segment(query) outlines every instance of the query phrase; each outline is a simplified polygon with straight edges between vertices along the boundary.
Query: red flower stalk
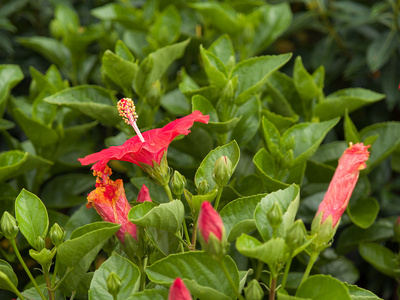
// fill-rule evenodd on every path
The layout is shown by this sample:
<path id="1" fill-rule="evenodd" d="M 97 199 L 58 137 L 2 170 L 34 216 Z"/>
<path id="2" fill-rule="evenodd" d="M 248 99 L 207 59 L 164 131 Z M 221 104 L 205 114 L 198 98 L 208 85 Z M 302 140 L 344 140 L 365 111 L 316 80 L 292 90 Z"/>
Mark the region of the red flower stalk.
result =
<path id="1" fill-rule="evenodd" d="M 201 234 L 206 244 L 207 244 L 209 240 L 210 234 L 214 234 L 217 239 L 221 241 L 223 236 L 224 226 L 221 218 L 217 211 L 216 211 L 208 201 L 204 201 L 201 206 L 201 209 L 199 214 L 198 223 L 198 227 Z"/>
<path id="2" fill-rule="evenodd" d="M 102 169 L 96 168 L 92 175 L 97 176 L 96 183 L 96 189 L 89 193 L 88 198 L 87 208 L 94 207 L 104 221 L 122 225 L 116 234 L 116 235 L 123 244 L 124 242 L 124 236 L 126 231 L 137 240 L 136 225 L 130 222 L 128 218 L 128 213 L 131 208 L 127 200 L 124 189 L 122 180 L 118 178 L 115 182 L 108 177 L 113 173 L 107 165 Z"/>
<path id="3" fill-rule="evenodd" d="M 136 124 L 137 117 L 132 100 L 125 98 L 118 103 L 118 107 L 120 111 L 120 115 L 124 117 L 126 122 L 133 126 L 138 135 L 129 139 L 123 144 L 119 146 L 113 146 L 96 153 L 91 154 L 85 157 L 79 159 L 82 165 L 86 165 L 95 163 L 101 166 L 106 165 L 108 161 L 113 160 L 127 161 L 133 163 L 142 167 L 141 164 L 145 164 L 153 167 L 153 161 L 159 164 L 169 145 L 175 137 L 181 134 L 185 135 L 189 134 L 194 122 L 208 123 L 209 116 L 205 116 L 199 111 L 195 111 L 189 115 L 171 122 L 162 128 L 152 129 L 141 134 Z"/>
<path id="4" fill-rule="evenodd" d="M 140 190 L 138 195 L 137 202 L 141 202 L 142 203 L 146 201 L 151 202 L 152 202 L 150 195 L 149 190 L 144 183 L 142 187 Z"/>
<path id="5" fill-rule="evenodd" d="M 177 277 L 171 286 L 169 292 L 168 300 L 192 300 L 191 294 L 185 285 L 182 279 L 178 278 Z"/>
<path id="6" fill-rule="evenodd" d="M 323 200 L 320 205 L 316 215 L 322 212 L 322 217 L 321 224 L 325 221 L 330 214 L 332 217 L 332 226 L 335 227 L 345 210 L 349 202 L 349 200 L 357 182 L 360 170 L 367 168 L 365 162 L 369 156 L 368 148 L 371 147 L 360 143 L 352 145 L 351 143 L 349 148 L 345 150 L 342 156 L 339 160 L 338 166 L 331 181 Z"/>

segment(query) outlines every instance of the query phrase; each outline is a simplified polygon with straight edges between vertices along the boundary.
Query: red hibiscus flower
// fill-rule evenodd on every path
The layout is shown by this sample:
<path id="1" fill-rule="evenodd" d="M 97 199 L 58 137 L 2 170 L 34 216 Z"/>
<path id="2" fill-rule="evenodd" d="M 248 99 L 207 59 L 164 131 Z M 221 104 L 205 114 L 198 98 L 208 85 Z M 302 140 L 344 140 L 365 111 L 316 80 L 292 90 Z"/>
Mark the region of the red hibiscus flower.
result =
<path id="1" fill-rule="evenodd" d="M 169 293 L 168 300 L 192 300 L 191 294 L 185 285 L 182 279 L 178 278 L 176 278 L 172 285 L 171 285 Z"/>
<path id="2" fill-rule="evenodd" d="M 136 225 L 130 222 L 128 218 L 128 213 L 131 208 L 127 200 L 124 189 L 122 180 L 118 178 L 115 182 L 108 177 L 113 173 L 108 166 L 104 166 L 103 170 L 98 169 L 93 172 L 94 176 L 97 176 L 96 183 L 96 189 L 91 192 L 88 196 L 87 208 L 94 207 L 104 221 L 122 225 L 116 234 L 116 235 L 123 244 L 124 242 L 124 238 L 126 231 L 137 240 Z"/>
<path id="3" fill-rule="evenodd" d="M 369 156 L 368 147 L 361 143 L 350 145 L 350 147 L 345 150 L 342 156 L 339 160 L 338 166 L 331 181 L 326 194 L 318 209 L 317 215 L 322 212 L 322 217 L 321 224 L 325 221 L 330 214 L 332 217 L 332 226 L 335 227 L 338 221 L 339 221 L 347 206 L 358 179 L 360 170 L 367 168 L 365 162 Z"/>
<path id="4" fill-rule="evenodd" d="M 137 117 L 134 113 L 134 107 L 129 109 L 127 114 L 124 110 L 121 115 L 126 118 L 126 121 L 134 127 L 138 134 L 128 140 L 123 144 L 119 146 L 113 146 L 96 153 L 91 154 L 85 157 L 79 159 L 82 165 L 95 164 L 92 169 L 101 168 L 111 160 L 117 160 L 130 162 L 140 166 L 144 164 L 152 166 L 154 161 L 160 164 L 162 158 L 174 138 L 181 134 L 186 135 L 191 131 L 188 129 L 192 127 L 194 122 L 208 123 L 209 115 L 204 116 L 200 111 L 195 111 L 189 115 L 171 122 L 162 128 L 153 129 L 140 134 L 137 128 L 135 121 Z M 120 102 L 124 100 L 129 102 L 118 106 L 126 110 L 127 105 L 133 105 L 132 100 L 123 98 Z"/>

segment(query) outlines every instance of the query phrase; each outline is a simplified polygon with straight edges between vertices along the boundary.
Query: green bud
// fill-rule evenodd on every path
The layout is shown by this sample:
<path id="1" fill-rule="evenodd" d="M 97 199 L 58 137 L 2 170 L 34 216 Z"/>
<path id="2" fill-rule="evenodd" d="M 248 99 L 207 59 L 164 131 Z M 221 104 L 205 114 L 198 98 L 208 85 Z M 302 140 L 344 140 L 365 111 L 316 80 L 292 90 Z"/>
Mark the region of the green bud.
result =
<path id="1" fill-rule="evenodd" d="M 118 295 L 122 285 L 122 282 L 120 278 L 116 273 L 112 272 L 111 272 L 107 278 L 106 280 L 106 284 L 108 291 L 113 297 L 115 299 L 116 299 Z"/>
<path id="2" fill-rule="evenodd" d="M 198 238 L 202 246 L 202 249 L 207 252 L 209 256 L 218 261 L 221 261 L 225 256 L 227 252 L 227 249 L 228 245 L 226 235 L 224 230 L 221 241 L 213 234 L 215 233 L 210 233 L 207 244 L 204 240 L 204 239 L 200 233 L 198 236 Z"/>
<path id="3" fill-rule="evenodd" d="M 143 163 L 140 163 L 140 165 L 144 171 L 148 173 L 149 175 L 158 185 L 163 186 L 167 184 L 170 180 L 170 169 L 167 162 L 167 153 L 166 151 L 163 155 L 159 165 L 157 162 L 153 161 L 153 166 L 148 165 Z"/>
<path id="4" fill-rule="evenodd" d="M 289 229 L 288 229 L 286 237 L 286 244 L 289 246 L 290 250 L 294 251 L 295 250 L 304 244 L 306 237 L 307 234 L 303 221 L 299 219 L 295 221 Z"/>
<path id="5" fill-rule="evenodd" d="M 159 80 L 156 81 L 156 82 L 151 85 L 148 93 L 147 94 L 146 98 L 150 106 L 154 107 L 158 107 L 160 105 L 161 93 L 162 95 L 161 89 L 161 85 Z"/>
<path id="6" fill-rule="evenodd" d="M 29 250 L 29 254 L 31 257 L 45 268 L 48 270 L 50 269 L 52 262 L 53 259 L 56 253 L 56 248 L 55 247 L 51 250 L 44 248 L 39 251 L 32 249 Z"/>
<path id="7" fill-rule="evenodd" d="M 322 211 L 314 219 L 311 225 L 311 235 L 316 234 L 316 238 L 311 242 L 311 246 L 312 250 L 320 252 L 330 246 L 333 238 L 335 234 L 340 222 L 338 222 L 334 228 L 333 223 L 332 215 L 328 216 L 323 223 L 321 223 L 322 217 Z"/>
<path id="8" fill-rule="evenodd" d="M 7 238 L 5 239 L 11 240 L 15 239 L 19 231 L 19 227 L 17 226 L 17 222 L 15 218 L 9 213 L 7 212 L 8 211 L 4 212 L 0 222 L 1 224 L 1 228 L 3 235 Z"/>
<path id="9" fill-rule="evenodd" d="M 222 92 L 221 97 L 222 102 L 231 103 L 236 91 L 237 87 L 238 80 L 238 76 L 236 75 L 235 77 L 228 81 L 224 88 Z"/>
<path id="10" fill-rule="evenodd" d="M 45 248 L 45 241 L 42 236 L 38 236 L 35 243 L 35 249 L 40 252 L 42 250 Z"/>
<path id="11" fill-rule="evenodd" d="M 218 186 L 225 186 L 229 181 L 233 172 L 232 168 L 232 164 L 230 160 L 227 156 L 221 156 L 216 162 L 214 166 L 213 177 Z"/>
<path id="12" fill-rule="evenodd" d="M 172 192 L 174 195 L 179 196 L 183 193 L 184 190 L 186 185 L 186 181 L 185 177 L 178 172 L 179 171 L 174 171 L 174 173 L 173 175 L 170 183 Z"/>
<path id="13" fill-rule="evenodd" d="M 279 227 L 282 222 L 282 211 L 280 205 L 276 202 L 275 202 L 267 213 L 267 218 L 272 228 L 276 229 Z"/>
<path id="14" fill-rule="evenodd" d="M 245 298 L 248 299 L 260 300 L 264 298 L 263 297 L 264 293 L 260 285 L 256 279 L 254 279 L 249 282 L 244 290 L 245 292 Z"/>
<path id="15" fill-rule="evenodd" d="M 50 230 L 50 233 L 49 233 L 51 241 L 53 244 L 53 245 L 58 247 L 59 246 L 64 242 L 65 234 L 65 230 L 61 228 L 58 224 L 59 223 L 55 223 Z"/>
<path id="16" fill-rule="evenodd" d="M 208 193 L 210 189 L 210 187 L 207 181 L 205 179 L 199 183 L 198 190 L 198 194 L 200 195 L 204 195 Z"/>

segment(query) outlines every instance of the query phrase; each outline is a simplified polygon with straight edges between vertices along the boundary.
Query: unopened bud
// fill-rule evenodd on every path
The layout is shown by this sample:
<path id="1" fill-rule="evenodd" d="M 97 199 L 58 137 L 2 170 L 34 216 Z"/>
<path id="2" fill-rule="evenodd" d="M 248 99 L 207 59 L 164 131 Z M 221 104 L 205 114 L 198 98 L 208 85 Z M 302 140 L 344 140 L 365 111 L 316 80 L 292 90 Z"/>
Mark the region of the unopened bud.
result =
<path id="1" fill-rule="evenodd" d="M 234 96 L 237 88 L 238 78 L 237 74 L 235 77 L 228 81 L 224 88 L 222 92 L 221 97 L 222 102 L 230 103 Z"/>
<path id="2" fill-rule="evenodd" d="M 170 183 L 172 192 L 174 195 L 179 196 L 183 193 L 184 190 L 186 185 L 186 181 L 185 177 L 175 170 Z"/>
<path id="3" fill-rule="evenodd" d="M 260 285 L 256 279 L 253 279 L 248 283 L 246 288 L 244 289 L 245 293 L 245 298 L 248 299 L 260 300 L 263 299 L 264 292 L 263 291 Z"/>
<path id="4" fill-rule="evenodd" d="M 210 189 L 210 187 L 207 181 L 205 179 L 199 183 L 198 190 L 198 194 L 200 195 L 204 195 L 208 193 Z"/>
<path id="5" fill-rule="evenodd" d="M 53 245 L 58 247 L 59 246 L 64 242 L 65 234 L 65 230 L 61 228 L 58 224 L 59 223 L 55 223 L 50 230 L 50 233 L 49 233 L 51 241 L 53 244 Z"/>
<path id="6" fill-rule="evenodd" d="M 8 211 L 4 212 L 0 222 L 1 224 L 1 228 L 3 235 L 7 238 L 5 239 L 11 240 L 15 239 L 19 231 L 19 227 L 17 226 L 17 222 L 15 218 L 9 213 L 7 212 Z"/>
<path id="7" fill-rule="evenodd" d="M 115 273 L 113 272 L 111 272 L 107 278 L 106 281 L 106 285 L 109 293 L 116 299 L 120 291 L 122 284 L 120 277 Z"/>
<path id="8" fill-rule="evenodd" d="M 275 202 L 267 213 L 267 218 L 269 222 L 269 223 L 273 229 L 277 229 L 280 225 L 282 222 L 282 211 L 280 205 L 276 202 Z"/>
<path id="9" fill-rule="evenodd" d="M 44 248 L 38 251 L 31 249 L 29 251 L 29 255 L 36 261 L 43 266 L 43 268 L 49 269 L 52 263 L 52 261 L 56 253 L 56 248 L 54 248 L 51 250 Z"/>
<path id="10" fill-rule="evenodd" d="M 303 245 L 307 234 L 303 221 L 300 219 L 296 221 L 295 221 L 289 229 L 288 229 L 286 237 L 286 243 L 292 251 L 296 250 L 298 248 Z"/>
<path id="11" fill-rule="evenodd" d="M 35 243 L 35 249 L 40 252 L 41 250 L 45 248 L 45 241 L 42 236 L 38 236 Z"/>
<path id="12" fill-rule="evenodd" d="M 216 162 L 214 168 L 213 174 L 213 178 L 219 187 L 220 186 L 225 186 L 229 181 L 231 177 L 232 173 L 232 164 L 230 160 L 227 156 L 221 156 Z"/>

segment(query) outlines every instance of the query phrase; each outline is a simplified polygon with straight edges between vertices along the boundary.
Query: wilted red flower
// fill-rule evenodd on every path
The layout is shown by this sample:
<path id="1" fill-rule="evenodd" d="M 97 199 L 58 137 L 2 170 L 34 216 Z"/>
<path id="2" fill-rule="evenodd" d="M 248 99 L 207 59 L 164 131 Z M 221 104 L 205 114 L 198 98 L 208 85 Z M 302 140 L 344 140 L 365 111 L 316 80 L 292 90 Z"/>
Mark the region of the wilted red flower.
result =
<path id="1" fill-rule="evenodd" d="M 126 231 L 137 240 L 136 225 L 130 222 L 128 218 L 128 213 L 131 208 L 127 200 L 124 189 L 122 180 L 118 178 L 115 182 L 108 177 L 113 173 L 107 165 L 102 169 L 96 168 L 92 175 L 97 176 L 96 183 L 96 189 L 89 194 L 87 199 L 88 203 L 86 204 L 87 208 L 94 207 L 104 221 L 122 225 L 116 234 L 122 243 L 124 243 L 124 236 Z"/>
<path id="2" fill-rule="evenodd" d="M 224 226 L 221 218 L 217 211 L 216 211 L 208 201 L 204 201 L 201 206 L 201 209 L 199 214 L 198 223 L 198 227 L 201 234 L 205 242 L 208 243 L 209 237 L 212 232 L 221 242 L 223 236 Z"/>
<path id="3" fill-rule="evenodd" d="M 194 122 L 208 123 L 209 117 L 208 115 L 204 116 L 200 111 L 195 111 L 189 115 L 171 122 L 162 128 L 153 129 L 142 133 L 142 135 L 137 135 L 127 140 L 123 145 L 110 147 L 99 152 L 91 154 L 85 157 L 79 159 L 82 165 L 86 165 L 94 163 L 99 164 L 101 169 L 109 160 L 117 160 L 130 162 L 140 166 L 141 163 L 153 166 L 153 160 L 159 164 L 164 154 L 167 150 L 169 145 L 175 137 L 182 134 L 187 135 L 191 131 L 188 129 L 192 127 Z M 135 118 L 131 118 L 132 120 L 129 124 L 133 124 L 132 126 L 139 132 L 136 125 Z M 123 99 L 119 102 L 123 100 L 131 100 L 129 99 Z M 93 166 L 94 170 L 97 167 Z"/>
<path id="4" fill-rule="evenodd" d="M 367 168 L 365 162 L 369 156 L 368 148 L 371 146 L 366 146 L 362 143 L 352 145 L 351 143 L 349 148 L 345 150 L 342 156 L 339 160 L 338 166 L 331 181 L 323 200 L 320 205 L 316 215 L 318 215 L 321 211 L 323 214 L 321 223 L 323 223 L 330 214 L 333 221 L 332 226 L 335 227 L 338 221 L 339 221 L 347 206 L 358 179 L 360 170 Z"/>
<path id="5" fill-rule="evenodd" d="M 191 294 L 185 285 L 182 279 L 178 278 L 177 277 L 171 286 L 169 292 L 168 300 L 192 300 Z"/>
<path id="6" fill-rule="evenodd" d="M 140 190 L 138 195 L 137 202 L 142 202 L 142 203 L 146 201 L 151 202 L 152 202 L 150 195 L 149 190 L 146 186 L 147 185 L 143 184 L 141 189 Z"/>

